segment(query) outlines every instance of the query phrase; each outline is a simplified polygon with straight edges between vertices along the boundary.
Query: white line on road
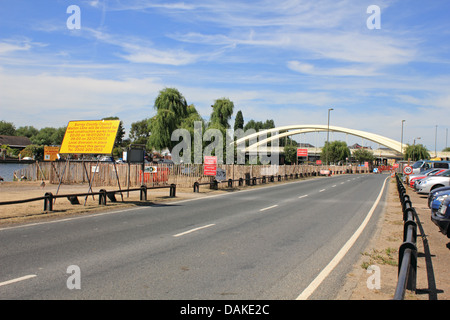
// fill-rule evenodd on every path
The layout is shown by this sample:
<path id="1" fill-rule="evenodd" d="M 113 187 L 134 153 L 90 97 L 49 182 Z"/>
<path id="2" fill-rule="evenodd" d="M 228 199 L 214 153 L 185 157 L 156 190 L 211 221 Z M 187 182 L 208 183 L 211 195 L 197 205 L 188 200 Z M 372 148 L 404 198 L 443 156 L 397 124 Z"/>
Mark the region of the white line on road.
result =
<path id="1" fill-rule="evenodd" d="M 210 227 L 216 225 L 214 224 L 210 224 L 208 225 L 207 225 L 200 227 L 189 230 L 178 234 L 173 235 L 173 237 L 177 237 L 191 233 L 196 231 Z"/>
<path id="2" fill-rule="evenodd" d="M 303 195 L 298 197 L 299 199 L 304 198 L 309 196 L 307 195 Z"/>
<path id="3" fill-rule="evenodd" d="M 272 205 L 274 206 L 267 207 L 259 210 L 260 212 L 274 208 L 278 206 L 279 205 Z"/>
<path id="4" fill-rule="evenodd" d="M 304 300 L 308 299 L 311 294 L 317 289 L 322 282 L 331 272 L 338 264 L 350 249 L 359 237 L 365 228 L 374 212 L 380 200 L 382 195 L 388 178 L 385 178 L 384 182 L 380 192 L 377 198 L 366 217 L 360 226 L 330 262 L 318 275 L 302 293 L 298 296 L 296 300 Z"/>
<path id="5" fill-rule="evenodd" d="M 323 189 L 319 190 L 319 192 L 322 192 L 326 190 L 327 189 Z"/>
<path id="6" fill-rule="evenodd" d="M 334 185 L 331 187 L 336 187 L 338 185 Z"/>
<path id="7" fill-rule="evenodd" d="M 32 278 L 36 277 L 36 275 L 28 275 L 26 276 L 25 276 L 10 280 L 3 282 L 0 283 L 0 286 L 3 286 L 8 285 L 13 283 L 18 282 Z"/>

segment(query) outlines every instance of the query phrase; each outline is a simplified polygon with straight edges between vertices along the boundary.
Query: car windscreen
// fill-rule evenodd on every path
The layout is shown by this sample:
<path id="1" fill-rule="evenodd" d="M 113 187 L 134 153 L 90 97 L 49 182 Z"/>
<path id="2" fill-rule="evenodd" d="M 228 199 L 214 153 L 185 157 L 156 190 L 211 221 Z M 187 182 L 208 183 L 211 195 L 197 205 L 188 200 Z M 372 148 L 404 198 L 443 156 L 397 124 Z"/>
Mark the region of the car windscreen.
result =
<path id="1" fill-rule="evenodd" d="M 449 167 L 449 163 L 442 163 L 436 162 L 438 163 L 434 163 L 434 168 L 443 168 L 448 169 Z"/>
<path id="2" fill-rule="evenodd" d="M 424 163 L 424 161 L 418 161 L 416 162 L 412 165 L 413 170 L 414 169 L 421 168 Z"/>

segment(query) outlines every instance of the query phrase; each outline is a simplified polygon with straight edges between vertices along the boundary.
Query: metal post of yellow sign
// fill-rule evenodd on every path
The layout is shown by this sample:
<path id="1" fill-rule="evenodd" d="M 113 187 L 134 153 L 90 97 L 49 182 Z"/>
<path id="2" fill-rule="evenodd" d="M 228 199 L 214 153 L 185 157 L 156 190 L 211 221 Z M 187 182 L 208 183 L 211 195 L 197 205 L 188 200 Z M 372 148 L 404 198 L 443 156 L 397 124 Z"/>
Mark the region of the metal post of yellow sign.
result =
<path id="1" fill-rule="evenodd" d="M 121 120 L 89 120 L 85 121 L 69 121 L 59 152 L 59 154 L 67 154 L 68 156 L 66 164 L 66 168 L 69 164 L 71 154 L 79 154 L 83 156 L 83 165 L 84 163 L 84 155 L 110 155 L 112 159 L 112 153 Z M 95 174 L 97 170 L 95 170 L 90 180 L 88 175 L 89 186 L 88 193 L 92 192 L 92 185 L 95 178 Z M 120 193 L 123 201 L 123 196 L 121 190 L 120 183 L 115 162 L 113 161 Z M 60 184 L 61 184 L 64 173 L 60 178 Z M 96 167 L 98 168 L 99 160 L 98 158 Z M 86 205 L 86 201 L 88 196 L 86 196 L 85 203 Z M 85 167 L 86 174 L 88 174 L 86 169 Z"/>

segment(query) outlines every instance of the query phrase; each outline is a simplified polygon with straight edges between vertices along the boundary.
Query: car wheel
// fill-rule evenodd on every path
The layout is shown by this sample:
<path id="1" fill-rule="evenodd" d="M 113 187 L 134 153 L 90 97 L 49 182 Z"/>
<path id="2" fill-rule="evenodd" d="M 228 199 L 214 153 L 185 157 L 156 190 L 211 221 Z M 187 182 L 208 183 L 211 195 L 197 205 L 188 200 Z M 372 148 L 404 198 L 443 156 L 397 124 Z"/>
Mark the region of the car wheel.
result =
<path id="1" fill-rule="evenodd" d="M 442 185 L 436 185 L 432 187 L 430 191 L 430 192 L 438 188 L 445 187 Z"/>

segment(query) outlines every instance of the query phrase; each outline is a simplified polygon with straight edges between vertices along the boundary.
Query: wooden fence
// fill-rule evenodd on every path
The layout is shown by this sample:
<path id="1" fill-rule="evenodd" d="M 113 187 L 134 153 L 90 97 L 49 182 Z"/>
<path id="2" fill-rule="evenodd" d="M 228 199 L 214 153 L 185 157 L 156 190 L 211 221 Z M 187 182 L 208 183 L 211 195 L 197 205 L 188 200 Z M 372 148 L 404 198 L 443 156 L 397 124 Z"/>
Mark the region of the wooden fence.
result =
<path id="1" fill-rule="evenodd" d="M 108 162 L 69 161 L 71 162 L 56 161 L 58 162 L 37 162 L 15 172 L 16 177 L 24 177 L 28 180 L 35 181 L 45 180 L 52 184 L 67 184 L 92 183 L 92 186 L 117 186 L 119 181 L 121 188 L 141 186 L 141 185 L 154 186 L 175 184 L 180 188 L 191 188 L 195 182 L 203 183 L 211 181 L 211 177 L 203 175 L 203 164 L 190 164 L 170 165 L 160 164 L 156 165 L 146 164 L 143 173 L 142 164 L 115 164 Z M 297 174 L 305 176 L 318 175 L 322 169 L 330 169 L 334 174 L 353 173 L 369 173 L 369 168 L 357 166 L 325 166 L 303 165 L 219 165 L 216 167 L 225 171 L 224 180 L 229 179 L 233 180 L 275 175 L 288 176 Z"/>

